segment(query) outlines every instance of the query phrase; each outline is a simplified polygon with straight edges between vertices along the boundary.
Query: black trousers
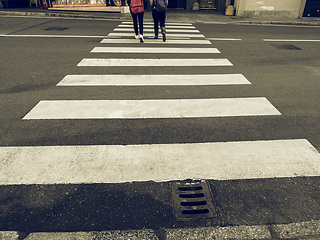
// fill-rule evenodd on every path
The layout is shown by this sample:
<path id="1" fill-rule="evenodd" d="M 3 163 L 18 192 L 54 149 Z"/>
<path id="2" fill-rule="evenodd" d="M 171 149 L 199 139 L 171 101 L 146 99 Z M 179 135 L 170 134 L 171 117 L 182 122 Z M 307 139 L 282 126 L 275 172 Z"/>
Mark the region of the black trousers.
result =
<path id="1" fill-rule="evenodd" d="M 155 36 L 158 36 L 159 30 L 159 22 L 160 24 L 160 28 L 165 27 L 166 12 L 164 11 L 158 11 L 154 9 L 152 11 L 152 15 L 154 22 L 154 28 Z"/>
<path id="2" fill-rule="evenodd" d="M 134 14 L 131 12 L 132 17 L 133 21 L 133 24 L 135 35 L 138 35 L 138 20 L 139 22 L 139 31 L 142 36 L 143 34 L 143 20 L 144 12 L 136 14 Z"/>

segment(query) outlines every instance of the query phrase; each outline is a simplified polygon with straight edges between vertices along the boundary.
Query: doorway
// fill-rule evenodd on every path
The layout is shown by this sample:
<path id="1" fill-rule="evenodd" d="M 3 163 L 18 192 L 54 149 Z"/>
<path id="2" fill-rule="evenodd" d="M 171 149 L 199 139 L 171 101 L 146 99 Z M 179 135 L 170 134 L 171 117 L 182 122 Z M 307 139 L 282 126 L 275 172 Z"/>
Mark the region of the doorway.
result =
<path id="1" fill-rule="evenodd" d="M 303 17 L 320 17 L 320 0 L 307 0 L 304 11 Z"/>

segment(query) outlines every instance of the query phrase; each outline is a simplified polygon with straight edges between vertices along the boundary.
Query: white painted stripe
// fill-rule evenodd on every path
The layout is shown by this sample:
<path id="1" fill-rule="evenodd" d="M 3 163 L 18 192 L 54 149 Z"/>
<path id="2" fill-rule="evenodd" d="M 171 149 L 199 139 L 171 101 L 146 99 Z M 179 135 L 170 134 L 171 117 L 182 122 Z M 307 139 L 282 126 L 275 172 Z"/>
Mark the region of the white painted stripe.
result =
<path id="1" fill-rule="evenodd" d="M 153 66 L 157 67 L 164 66 L 232 66 L 232 63 L 227 59 L 120 59 L 107 59 L 85 58 L 76 66 L 122 66 L 120 67 L 127 66 Z"/>
<path id="2" fill-rule="evenodd" d="M 200 54 L 201 53 L 206 53 L 210 54 L 215 53 L 220 53 L 220 51 L 216 48 L 167 48 L 169 47 L 163 48 L 158 48 L 152 47 L 154 48 L 140 47 L 96 47 L 90 52 L 95 53 L 153 53 L 151 54 L 158 53 L 196 53 Z"/>
<path id="3" fill-rule="evenodd" d="M 123 39 L 128 40 L 137 39 L 134 37 L 133 39 L 132 36 L 128 38 L 122 38 L 121 36 L 117 36 L 109 37 L 107 36 L 108 39 Z M 181 39 L 186 40 L 191 38 L 188 37 L 170 37 L 168 38 L 167 36 L 167 40 L 170 39 L 180 40 Z M 148 37 L 144 36 L 145 41 L 147 39 L 160 41 L 161 40 L 162 42 L 162 37 L 161 37 L 157 39 L 154 38 L 154 36 L 150 36 Z M 138 41 L 139 43 L 141 42 L 139 41 Z"/>
<path id="4" fill-rule="evenodd" d="M 168 33 L 167 35 L 171 37 L 182 37 L 199 38 L 204 38 L 204 35 L 202 34 L 191 34 L 175 33 Z M 121 36 L 129 36 L 134 37 L 134 34 L 132 33 L 123 33 L 117 32 L 113 32 L 108 34 L 108 37 Z M 154 37 L 154 33 L 146 33 L 142 35 L 145 37 Z"/>
<path id="5" fill-rule="evenodd" d="M 37 119 L 124 119 L 161 118 L 187 118 L 210 117 L 245 116 L 274 115 L 282 115 L 266 98 L 260 98 L 232 98 L 210 99 L 187 99 L 143 100 L 61 100 L 41 101 L 23 118 L 24 120 Z"/>
<path id="6" fill-rule="evenodd" d="M 147 39 L 146 37 L 144 43 L 147 44 L 188 44 L 192 45 L 194 44 L 205 45 L 212 44 L 210 41 L 206 40 L 174 40 L 171 38 L 169 36 L 166 42 L 161 41 L 163 40 L 161 39 Z M 140 42 L 138 40 L 134 39 L 115 39 L 110 38 L 106 39 L 103 39 L 100 43 L 108 43 L 122 44 L 126 43 L 133 44 L 140 44 Z"/>
<path id="7" fill-rule="evenodd" d="M 59 16 L 59 19 L 66 19 L 70 20 L 72 19 L 89 21 L 98 21 L 111 22 L 118 21 L 112 18 L 105 18 L 107 19 L 100 18 L 96 18 L 78 17 L 63 17 Z M 47 19 L 54 19 L 58 18 L 56 16 L 52 17 L 46 16 L 39 16 L 41 17 L 35 16 L 26 16 L 28 15 L 23 16 L 19 16 L 15 15 L 16 16 L 11 16 L 5 15 L 7 16 L 2 15 L 0 17 L 15 18 L 30 18 Z"/>
<path id="8" fill-rule="evenodd" d="M 213 24 L 222 25 L 226 25 L 229 23 L 223 22 L 201 22 L 204 24 Z"/>
<path id="9" fill-rule="evenodd" d="M 229 38 L 206 38 L 207 40 L 218 41 L 240 41 L 243 39 Z"/>
<path id="10" fill-rule="evenodd" d="M 0 37 L 25 37 L 42 38 L 105 38 L 108 36 L 89 36 L 73 35 L 14 35 L 0 34 Z"/>
<path id="11" fill-rule="evenodd" d="M 305 40 L 301 39 L 264 39 L 264 41 L 273 42 L 320 42 L 320 40 L 314 39 L 313 40 L 309 39 L 310 40 L 306 39 Z"/>
<path id="12" fill-rule="evenodd" d="M 176 25 L 177 26 L 171 25 L 172 26 L 168 25 L 170 26 L 166 26 L 166 29 L 173 29 L 177 28 L 184 29 L 195 29 L 195 27 L 193 26 L 188 26 L 178 25 L 180 26 Z M 118 25 L 119 28 L 132 28 L 133 26 L 133 24 L 129 25 L 123 24 Z M 144 25 L 144 28 L 154 28 L 154 26 L 152 25 Z"/>
<path id="13" fill-rule="evenodd" d="M 202 85 L 229 85 L 252 84 L 241 74 L 209 74 L 205 75 L 204 74 L 200 75 L 68 75 L 63 78 L 56 86 L 159 86 L 163 86 L 195 85 L 197 86 Z"/>
<path id="14" fill-rule="evenodd" d="M 192 38 L 186 37 L 170 37 L 168 38 L 167 36 L 167 41 L 168 39 L 179 40 L 187 40 Z M 146 37 L 148 38 L 144 38 L 147 39 L 154 39 L 154 37 Z M 162 40 L 161 36 L 160 39 Z"/>
<path id="15" fill-rule="evenodd" d="M 298 24 L 289 24 L 291 25 L 285 24 L 281 24 L 269 23 L 271 24 L 263 23 L 264 24 L 258 23 L 235 23 L 236 25 L 253 26 L 270 27 L 282 27 L 299 28 L 320 28 L 320 26 L 316 25 L 300 25 L 300 23 Z"/>
<path id="16" fill-rule="evenodd" d="M 192 23 L 175 22 L 166 22 L 165 25 L 168 26 L 176 25 L 187 26 L 192 26 Z M 128 24 L 132 26 L 133 22 L 129 21 L 125 21 L 125 22 L 120 23 L 123 24 Z M 155 23 L 151 22 L 145 22 L 145 20 L 143 24 L 146 25 L 152 25 Z"/>
<path id="17" fill-rule="evenodd" d="M 169 33 L 177 33 L 181 32 L 192 33 L 199 33 L 199 30 L 193 29 L 166 29 L 166 32 Z M 116 28 L 112 31 L 119 32 L 132 32 L 133 34 L 134 30 L 133 28 Z M 144 29 L 144 32 L 152 32 L 153 34 L 154 30 L 155 29 Z"/>
<path id="18" fill-rule="evenodd" d="M 54 146 L 0 147 L 0 185 L 27 184 L 50 184 L 103 183 L 118 183 L 138 181 L 164 181 L 194 179 L 207 179 L 224 180 L 311 176 L 320 176 L 320 155 L 307 140 L 303 139 L 290 140 L 256 141 L 213 143 L 134 145 L 122 145 Z"/>

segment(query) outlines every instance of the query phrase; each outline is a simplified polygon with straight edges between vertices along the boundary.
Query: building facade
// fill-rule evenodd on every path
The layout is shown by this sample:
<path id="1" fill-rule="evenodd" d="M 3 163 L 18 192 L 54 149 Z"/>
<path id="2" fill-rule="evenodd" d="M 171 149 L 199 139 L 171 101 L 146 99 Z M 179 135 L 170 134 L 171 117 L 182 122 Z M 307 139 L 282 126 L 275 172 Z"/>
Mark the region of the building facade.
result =
<path id="1" fill-rule="evenodd" d="M 234 8 L 235 6 L 236 15 L 241 17 L 264 16 L 276 16 L 292 18 L 301 18 L 304 14 L 305 7 L 307 3 L 316 2 L 312 0 L 235 0 Z M 319 10 L 320 8 L 320 0 L 316 0 L 319 2 Z"/>

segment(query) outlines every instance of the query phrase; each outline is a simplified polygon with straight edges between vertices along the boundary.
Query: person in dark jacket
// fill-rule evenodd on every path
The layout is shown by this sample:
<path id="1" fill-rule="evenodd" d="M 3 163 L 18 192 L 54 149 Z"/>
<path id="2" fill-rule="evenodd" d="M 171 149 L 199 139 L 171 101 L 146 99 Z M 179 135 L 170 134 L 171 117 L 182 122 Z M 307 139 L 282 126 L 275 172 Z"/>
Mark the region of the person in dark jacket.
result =
<path id="1" fill-rule="evenodd" d="M 133 0 L 127 0 L 127 2 L 129 6 L 133 21 L 133 25 L 136 39 L 140 39 L 141 44 L 142 43 L 144 42 L 143 33 L 143 21 L 144 11 L 139 13 L 135 14 L 132 12 L 131 7 L 131 1 Z M 148 0 L 140 0 L 142 1 L 144 6 L 144 10 L 147 8 L 148 4 Z M 139 22 L 139 33 L 138 31 L 138 20 Z M 139 34 L 140 31 L 140 36 L 137 34 Z"/>
<path id="2" fill-rule="evenodd" d="M 154 27 L 155 39 L 158 39 L 159 28 L 159 24 L 160 22 L 160 26 L 163 37 L 163 40 L 165 43 L 166 39 L 166 30 L 165 25 L 166 13 L 168 2 L 168 0 L 151 0 L 150 2 L 152 9 L 152 14 L 154 22 Z"/>

